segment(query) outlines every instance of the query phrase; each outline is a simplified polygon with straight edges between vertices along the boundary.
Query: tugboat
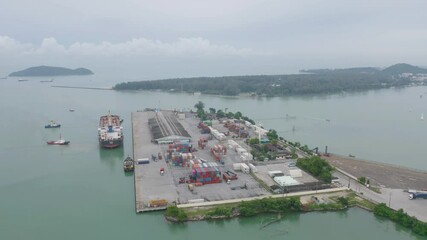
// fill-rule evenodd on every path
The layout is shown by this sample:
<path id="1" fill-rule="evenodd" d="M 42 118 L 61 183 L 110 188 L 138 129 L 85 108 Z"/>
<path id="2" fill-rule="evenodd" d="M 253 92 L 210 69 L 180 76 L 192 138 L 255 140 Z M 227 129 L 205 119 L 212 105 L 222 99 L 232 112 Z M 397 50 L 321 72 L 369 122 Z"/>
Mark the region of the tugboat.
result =
<path id="1" fill-rule="evenodd" d="M 124 161 L 123 164 L 124 170 L 125 172 L 129 172 L 134 171 L 134 163 L 133 159 L 128 156 Z"/>
<path id="2" fill-rule="evenodd" d="M 45 128 L 60 128 L 61 126 L 61 124 L 58 124 L 54 121 L 52 119 L 48 125 L 45 125 Z"/>
<path id="3" fill-rule="evenodd" d="M 50 145 L 67 145 L 71 142 L 69 141 L 63 140 L 60 134 L 60 139 L 55 141 L 48 141 L 47 144 Z"/>

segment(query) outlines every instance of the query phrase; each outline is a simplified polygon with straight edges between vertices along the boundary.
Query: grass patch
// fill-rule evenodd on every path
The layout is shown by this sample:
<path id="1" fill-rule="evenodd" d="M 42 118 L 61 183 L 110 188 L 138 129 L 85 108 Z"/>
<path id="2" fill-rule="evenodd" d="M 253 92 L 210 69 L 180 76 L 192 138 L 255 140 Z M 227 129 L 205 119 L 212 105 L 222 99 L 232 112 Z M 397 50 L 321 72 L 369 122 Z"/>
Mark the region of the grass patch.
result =
<path id="1" fill-rule="evenodd" d="M 270 188 L 270 186 L 269 186 L 263 181 L 259 178 L 253 173 L 251 171 L 250 175 L 260 184 L 268 191 L 271 193 L 273 193 Z"/>
<path id="2" fill-rule="evenodd" d="M 202 216 L 208 216 L 209 212 L 213 212 L 217 210 L 214 209 L 221 208 L 234 209 L 238 207 L 239 203 L 228 203 L 226 204 L 222 204 L 218 206 L 209 206 L 193 208 L 182 208 L 182 210 L 186 212 L 188 217 L 188 219 L 193 219 Z M 219 211 L 215 212 L 218 213 L 218 212 Z"/>
<path id="3" fill-rule="evenodd" d="M 347 194 L 347 197 L 349 202 L 349 206 L 360 206 L 368 210 L 374 211 L 372 210 L 375 208 L 376 204 L 372 202 L 362 198 L 358 196 L 357 195 L 355 192 L 349 192 L 349 194 Z"/>
<path id="4" fill-rule="evenodd" d="M 381 194 L 380 188 L 374 187 L 369 187 L 370 190 L 375 192 Z"/>
<path id="5" fill-rule="evenodd" d="M 165 216 L 171 219 L 173 219 L 178 222 L 183 222 L 188 220 L 188 216 L 186 212 L 182 209 L 181 209 L 176 206 L 168 206 L 165 213 Z"/>

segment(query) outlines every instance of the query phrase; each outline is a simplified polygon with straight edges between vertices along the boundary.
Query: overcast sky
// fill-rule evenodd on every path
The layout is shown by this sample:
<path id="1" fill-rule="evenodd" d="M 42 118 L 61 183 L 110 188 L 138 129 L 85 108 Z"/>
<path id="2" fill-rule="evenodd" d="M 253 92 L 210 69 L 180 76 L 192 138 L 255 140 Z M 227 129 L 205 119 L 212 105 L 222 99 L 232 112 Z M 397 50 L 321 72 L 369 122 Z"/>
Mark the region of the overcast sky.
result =
<path id="1" fill-rule="evenodd" d="M 312 0 L 302 1 L 272 0 L 268 1 L 252 0 L 157 0 L 153 1 L 139 0 L 0 0 L 0 76 L 28 67 L 40 65 L 62 66 L 71 68 L 86 67 L 98 74 L 126 75 L 149 79 L 175 77 L 297 73 L 299 69 L 316 68 L 337 68 L 366 66 L 383 67 L 396 63 L 404 62 L 420 66 L 427 66 L 427 1 L 361 0 L 357 1 L 335 0 L 328 1 Z"/>

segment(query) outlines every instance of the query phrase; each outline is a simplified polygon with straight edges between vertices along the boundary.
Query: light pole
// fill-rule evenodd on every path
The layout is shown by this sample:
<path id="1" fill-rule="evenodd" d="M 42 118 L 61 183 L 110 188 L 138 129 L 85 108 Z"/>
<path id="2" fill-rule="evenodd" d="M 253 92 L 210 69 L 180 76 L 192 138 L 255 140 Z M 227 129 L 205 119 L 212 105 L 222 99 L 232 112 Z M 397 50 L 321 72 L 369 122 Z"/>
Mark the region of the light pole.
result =
<path id="1" fill-rule="evenodd" d="M 392 193 L 390 188 L 389 191 L 390 189 L 389 196 L 389 203 L 388 204 L 390 209 L 391 203 L 391 199 Z"/>
<path id="2" fill-rule="evenodd" d="M 350 189 L 350 185 L 351 179 L 352 178 L 348 177 L 348 189 Z"/>

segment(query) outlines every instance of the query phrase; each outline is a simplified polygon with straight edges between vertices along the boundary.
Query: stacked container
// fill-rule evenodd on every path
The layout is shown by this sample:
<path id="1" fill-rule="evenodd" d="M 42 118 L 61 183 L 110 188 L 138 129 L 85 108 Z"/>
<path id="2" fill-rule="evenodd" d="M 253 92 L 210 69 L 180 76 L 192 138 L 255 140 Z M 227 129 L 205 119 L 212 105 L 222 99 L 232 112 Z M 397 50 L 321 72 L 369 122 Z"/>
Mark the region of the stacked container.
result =
<path id="1" fill-rule="evenodd" d="M 171 158 L 172 163 L 174 166 L 178 166 L 185 167 L 189 165 L 189 162 L 190 160 L 195 158 L 195 156 L 191 153 L 186 153 L 172 152 L 171 156 L 170 160 Z"/>
<path id="2" fill-rule="evenodd" d="M 224 162 L 220 160 L 222 155 L 226 155 L 227 151 L 227 148 L 223 145 L 218 144 L 214 145 L 211 149 L 211 151 L 214 156 L 216 160 L 222 163 Z"/>
<path id="3" fill-rule="evenodd" d="M 226 139 L 226 136 L 222 133 L 221 133 L 217 130 L 211 127 L 209 127 L 211 133 L 217 140 L 221 141 Z"/>
<path id="4" fill-rule="evenodd" d="M 209 124 L 207 124 L 204 122 L 200 122 L 198 126 L 198 128 L 202 129 L 201 130 L 201 133 L 204 134 L 210 133 L 210 129 L 208 125 Z"/>
<path id="5" fill-rule="evenodd" d="M 215 183 L 219 183 L 222 181 L 221 177 L 221 173 L 216 163 L 208 163 L 200 162 L 192 165 L 192 178 L 196 183 L 209 184 Z"/>
<path id="6" fill-rule="evenodd" d="M 169 144 L 169 150 L 174 149 L 178 152 L 185 153 L 191 152 L 192 146 L 189 142 L 183 141 L 178 141 L 172 144 Z"/>

